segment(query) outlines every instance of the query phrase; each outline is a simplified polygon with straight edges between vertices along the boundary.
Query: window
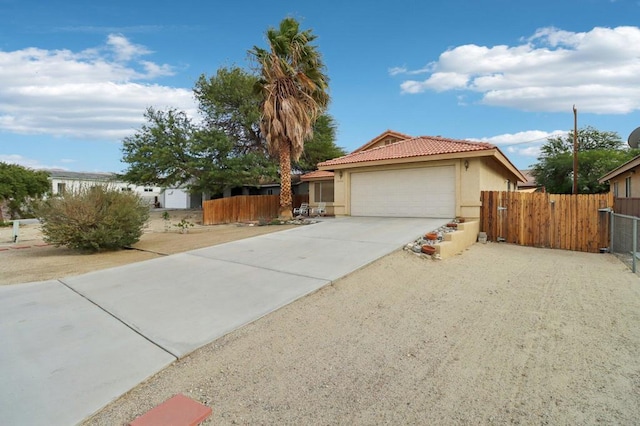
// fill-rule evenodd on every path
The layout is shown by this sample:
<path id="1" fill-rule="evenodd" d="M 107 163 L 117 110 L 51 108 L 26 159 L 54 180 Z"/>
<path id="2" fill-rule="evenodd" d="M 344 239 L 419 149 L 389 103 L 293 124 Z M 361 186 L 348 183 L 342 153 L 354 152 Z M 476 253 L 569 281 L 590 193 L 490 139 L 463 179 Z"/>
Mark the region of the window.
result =
<path id="1" fill-rule="evenodd" d="M 132 191 L 132 188 L 128 187 L 121 187 L 121 191 Z"/>
<path id="2" fill-rule="evenodd" d="M 630 196 L 631 198 L 631 177 L 627 177 L 625 180 L 625 197 L 629 198 Z"/>
<path id="3" fill-rule="evenodd" d="M 268 189 L 267 191 L 267 195 L 273 195 L 273 189 Z"/>
<path id="4" fill-rule="evenodd" d="M 314 182 L 314 202 L 334 202 L 334 181 L 323 181 L 321 182 Z"/>
<path id="5" fill-rule="evenodd" d="M 618 197 L 619 195 L 619 184 L 618 182 L 614 182 L 613 189 L 614 197 Z"/>
<path id="6" fill-rule="evenodd" d="M 145 187 L 144 190 L 144 192 L 153 192 L 153 188 Z"/>
<path id="7" fill-rule="evenodd" d="M 66 183 L 58 183 L 57 186 L 57 193 L 62 194 L 64 194 L 66 191 Z"/>

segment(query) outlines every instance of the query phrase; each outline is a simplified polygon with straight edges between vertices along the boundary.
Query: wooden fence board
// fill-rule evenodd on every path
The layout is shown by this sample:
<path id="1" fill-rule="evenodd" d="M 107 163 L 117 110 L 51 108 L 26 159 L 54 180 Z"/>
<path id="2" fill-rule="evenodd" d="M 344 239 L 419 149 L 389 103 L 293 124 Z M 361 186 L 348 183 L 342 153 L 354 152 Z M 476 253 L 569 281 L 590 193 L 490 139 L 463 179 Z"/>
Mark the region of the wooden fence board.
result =
<path id="1" fill-rule="evenodd" d="M 640 217 L 640 198 L 615 198 L 615 208 L 614 210 L 616 213 L 631 216 Z"/>
<path id="2" fill-rule="evenodd" d="M 248 196 L 237 196 L 205 201 L 203 204 L 203 225 L 209 225 L 227 223 L 233 223 L 263 220 L 270 220 L 278 217 L 279 211 L 279 195 L 250 195 Z M 298 206 L 304 202 L 308 202 L 308 194 L 293 195 L 294 206 Z"/>
<path id="3" fill-rule="evenodd" d="M 600 248 L 609 246 L 608 215 L 598 210 L 614 206 L 613 194 L 583 194 L 577 195 L 511 192 L 483 191 L 481 197 L 482 202 L 481 213 L 481 230 L 487 233 L 487 239 L 491 241 L 503 240 L 510 243 L 531 246 L 563 249 L 588 252 L 599 252 Z"/>

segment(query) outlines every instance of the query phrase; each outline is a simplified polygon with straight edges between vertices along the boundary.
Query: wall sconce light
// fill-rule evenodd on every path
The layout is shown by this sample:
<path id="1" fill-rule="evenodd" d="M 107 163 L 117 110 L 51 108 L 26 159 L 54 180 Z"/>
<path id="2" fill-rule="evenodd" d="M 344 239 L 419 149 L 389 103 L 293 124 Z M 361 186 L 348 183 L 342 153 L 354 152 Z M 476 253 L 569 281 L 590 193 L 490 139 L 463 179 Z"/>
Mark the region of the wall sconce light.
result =
<path id="1" fill-rule="evenodd" d="M 469 161 L 467 160 L 465 160 L 464 163 L 465 170 L 468 170 L 469 166 Z"/>
<path id="2" fill-rule="evenodd" d="M 342 178 L 343 176 L 343 171 L 339 171 L 339 177 Z"/>

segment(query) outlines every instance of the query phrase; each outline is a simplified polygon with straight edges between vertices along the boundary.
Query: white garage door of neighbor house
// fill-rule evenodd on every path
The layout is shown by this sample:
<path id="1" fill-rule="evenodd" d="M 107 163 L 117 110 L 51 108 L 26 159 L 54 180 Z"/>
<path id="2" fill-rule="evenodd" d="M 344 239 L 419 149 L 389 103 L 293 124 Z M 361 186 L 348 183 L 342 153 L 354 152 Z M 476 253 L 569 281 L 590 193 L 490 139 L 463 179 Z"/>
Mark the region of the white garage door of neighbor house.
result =
<path id="1" fill-rule="evenodd" d="M 451 218 L 455 216 L 455 170 L 453 166 L 441 166 L 418 168 L 356 173 L 351 174 L 351 216 L 408 217 Z"/>
<path id="2" fill-rule="evenodd" d="M 188 208 L 188 201 L 187 203 L 188 196 L 187 192 L 181 189 L 166 189 L 164 193 L 164 208 L 171 209 L 184 209 Z"/>

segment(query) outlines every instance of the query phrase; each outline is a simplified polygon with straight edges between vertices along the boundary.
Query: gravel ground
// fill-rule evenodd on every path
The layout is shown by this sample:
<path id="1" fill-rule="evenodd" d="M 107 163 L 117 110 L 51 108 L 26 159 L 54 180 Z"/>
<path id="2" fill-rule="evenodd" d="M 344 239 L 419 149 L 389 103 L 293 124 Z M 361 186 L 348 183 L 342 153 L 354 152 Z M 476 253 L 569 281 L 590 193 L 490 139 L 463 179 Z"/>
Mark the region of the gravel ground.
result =
<path id="1" fill-rule="evenodd" d="M 475 245 L 459 256 L 441 261 L 425 260 L 400 250 L 326 287 L 224 337 L 182 359 L 117 400 L 87 421 L 86 425 L 117 425 L 129 422 L 179 392 L 212 407 L 214 413 L 204 424 L 621 424 L 639 424 L 640 393 L 640 280 L 612 255 L 540 249 L 493 243 Z"/>

